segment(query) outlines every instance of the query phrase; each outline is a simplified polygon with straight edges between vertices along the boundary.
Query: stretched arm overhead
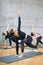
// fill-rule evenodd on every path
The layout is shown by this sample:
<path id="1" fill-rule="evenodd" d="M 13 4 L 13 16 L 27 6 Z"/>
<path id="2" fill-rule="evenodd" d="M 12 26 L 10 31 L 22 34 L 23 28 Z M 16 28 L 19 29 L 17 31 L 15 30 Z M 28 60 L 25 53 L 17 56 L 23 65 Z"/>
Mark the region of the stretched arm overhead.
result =
<path id="1" fill-rule="evenodd" d="M 19 11 L 18 13 L 18 17 L 19 15 L 18 20 L 18 30 L 17 28 L 18 32 L 20 39 L 26 38 L 25 37 L 26 34 L 22 31 L 21 32 L 20 26 L 21 28 L 21 19 L 20 15 L 21 15 Z"/>
<path id="2" fill-rule="evenodd" d="M 35 32 L 35 29 L 32 23 L 31 22 L 32 32 L 36 33 Z"/>
<path id="3" fill-rule="evenodd" d="M 32 32 L 34 36 L 35 33 L 35 29 L 33 25 L 33 23 L 31 23 L 32 30 L 31 34 Z M 33 37 L 32 45 L 33 43 L 34 45 L 35 39 L 35 37 Z"/>
<path id="4" fill-rule="evenodd" d="M 18 20 L 18 33 L 20 31 L 21 23 L 21 19 L 19 15 Z"/>
<path id="5" fill-rule="evenodd" d="M 17 27 L 18 32 L 20 32 L 21 22 L 21 17 L 20 16 L 21 14 L 19 10 L 17 14 L 18 14 L 18 29 Z"/>
<path id="6" fill-rule="evenodd" d="M 7 32 L 9 29 L 9 22 L 8 24 L 9 21 L 7 19 Z"/>

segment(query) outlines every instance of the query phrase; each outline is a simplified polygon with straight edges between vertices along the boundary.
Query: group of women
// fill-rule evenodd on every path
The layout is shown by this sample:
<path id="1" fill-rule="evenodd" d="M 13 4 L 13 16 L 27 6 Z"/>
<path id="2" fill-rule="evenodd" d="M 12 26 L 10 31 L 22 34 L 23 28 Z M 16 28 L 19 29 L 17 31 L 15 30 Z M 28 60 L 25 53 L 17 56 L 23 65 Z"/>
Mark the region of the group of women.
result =
<path id="1" fill-rule="evenodd" d="M 5 34 L 3 31 L 2 35 L 5 36 L 5 41 L 8 37 L 9 41 L 11 47 L 12 45 L 12 41 L 16 43 L 16 56 L 18 56 L 22 57 L 23 56 L 24 48 L 24 43 L 28 46 L 32 48 L 38 49 L 37 48 L 37 47 L 40 41 L 41 44 L 43 44 L 41 40 L 42 38 L 42 36 L 40 34 L 33 32 L 32 31 L 30 35 L 26 35 L 26 33 L 22 31 L 21 31 L 20 27 L 21 29 L 21 19 L 20 12 L 18 12 L 18 26 L 17 30 L 11 29 L 10 31 L 6 31 Z M 19 43 L 21 46 L 21 55 L 19 55 Z M 36 39 L 36 45 L 34 45 L 32 44 L 35 39 Z M 17 41 L 21 40 L 21 42 L 20 43 Z"/>

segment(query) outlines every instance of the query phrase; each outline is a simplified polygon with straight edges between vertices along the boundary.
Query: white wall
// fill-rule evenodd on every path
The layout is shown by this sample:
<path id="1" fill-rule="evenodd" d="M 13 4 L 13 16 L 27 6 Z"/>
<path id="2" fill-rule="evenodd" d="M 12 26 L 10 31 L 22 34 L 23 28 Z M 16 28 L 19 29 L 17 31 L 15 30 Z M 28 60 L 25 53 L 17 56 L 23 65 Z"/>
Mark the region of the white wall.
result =
<path id="1" fill-rule="evenodd" d="M 21 26 L 21 30 L 27 33 L 28 34 L 30 34 L 31 30 L 32 32 L 31 25 L 31 21 L 33 23 L 35 30 L 35 32 L 37 32 L 41 34 L 43 37 L 43 0 L 0 0 L 0 36 L 1 38 L 1 34 L 4 30 L 5 32 L 7 28 L 7 20 L 10 26 L 10 30 L 12 28 L 17 28 L 18 20 L 17 11 L 20 10 L 21 12 L 21 19 L 22 21 Z M 0 41 L 1 43 L 1 39 L 0 37 Z"/>

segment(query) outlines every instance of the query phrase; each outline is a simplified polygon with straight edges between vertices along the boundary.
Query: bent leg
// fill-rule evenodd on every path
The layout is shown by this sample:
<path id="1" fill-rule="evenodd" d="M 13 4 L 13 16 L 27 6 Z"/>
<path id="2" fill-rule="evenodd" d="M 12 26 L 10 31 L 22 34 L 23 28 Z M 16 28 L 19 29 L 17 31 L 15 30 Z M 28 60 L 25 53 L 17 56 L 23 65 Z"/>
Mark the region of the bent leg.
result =
<path id="1" fill-rule="evenodd" d="M 41 40 L 39 41 L 42 45 L 43 43 L 43 42 Z"/>
<path id="2" fill-rule="evenodd" d="M 32 48 L 36 48 L 38 47 L 30 43 L 26 43 L 27 45 L 28 46 Z"/>

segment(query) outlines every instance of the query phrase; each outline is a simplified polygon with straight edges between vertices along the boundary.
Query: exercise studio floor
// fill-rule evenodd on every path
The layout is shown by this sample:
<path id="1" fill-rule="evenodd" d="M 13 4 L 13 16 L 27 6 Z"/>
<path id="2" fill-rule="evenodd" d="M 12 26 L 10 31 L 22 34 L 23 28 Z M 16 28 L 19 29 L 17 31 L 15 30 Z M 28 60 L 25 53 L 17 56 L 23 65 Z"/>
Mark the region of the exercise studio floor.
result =
<path id="1" fill-rule="evenodd" d="M 29 47 L 25 47 L 25 51 L 24 49 L 25 53 L 28 52 L 29 52 L 29 53 L 34 51 L 40 53 L 38 54 L 40 55 L 38 55 L 28 58 L 14 62 L 9 63 L 1 62 L 0 61 L 0 65 L 23 65 L 21 64 L 26 65 L 43 65 L 43 54 L 40 54 L 41 53 L 43 53 L 43 46 L 42 48 L 34 49 L 33 50 L 28 48 Z M 15 48 L 6 49 L 0 48 L 0 57 L 2 57 L 14 55 L 16 54 L 16 52 Z M 22 49 L 19 48 L 19 54 L 21 51 L 20 50 Z M 3 46 L 4 45 L 0 45 L 2 48 Z M 14 57 L 14 59 L 15 59 L 15 58 Z"/>

